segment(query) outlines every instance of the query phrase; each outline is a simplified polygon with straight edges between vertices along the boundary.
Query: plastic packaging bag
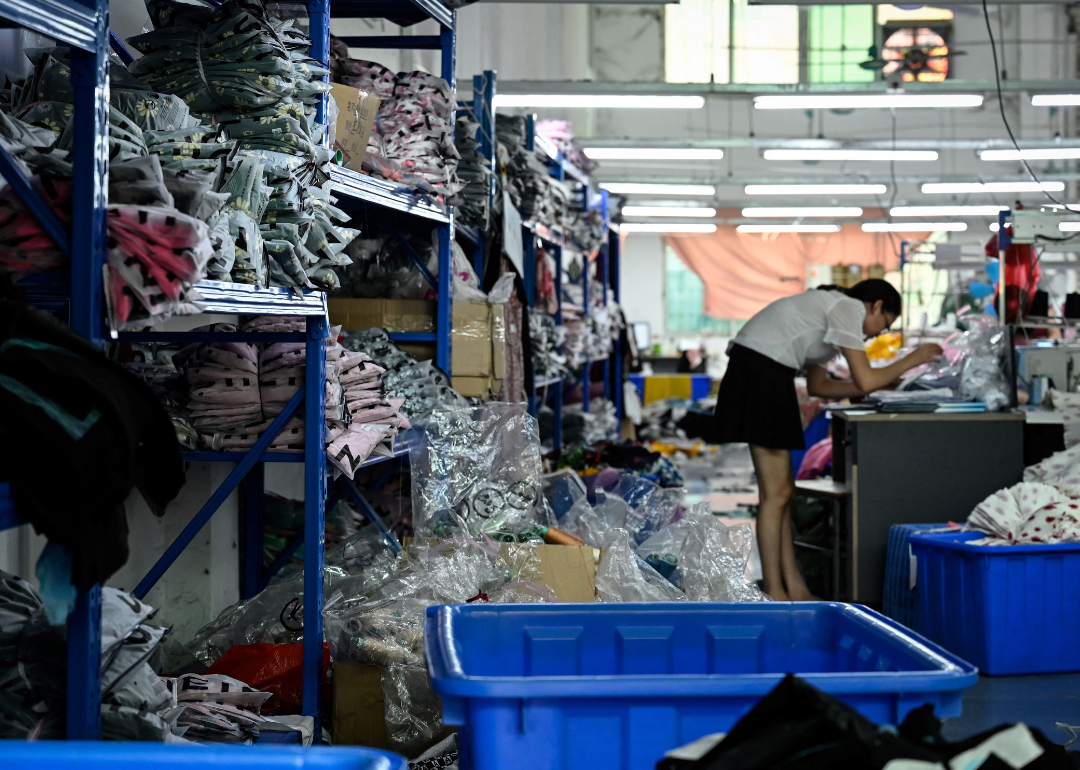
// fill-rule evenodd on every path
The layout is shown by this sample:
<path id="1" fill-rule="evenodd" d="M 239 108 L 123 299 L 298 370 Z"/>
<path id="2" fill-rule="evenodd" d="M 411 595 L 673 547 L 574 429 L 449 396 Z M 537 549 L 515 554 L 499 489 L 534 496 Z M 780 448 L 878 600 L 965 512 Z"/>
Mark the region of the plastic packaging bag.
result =
<path id="1" fill-rule="evenodd" d="M 597 570 L 595 584 L 601 602 L 663 602 L 686 601 L 687 597 L 639 557 L 631 548 L 629 535 L 626 530 L 619 528 L 612 533 L 612 539 Z"/>
<path id="2" fill-rule="evenodd" d="M 749 524 L 727 527 L 713 517 L 706 502 L 693 506 L 684 518 L 670 527 L 686 526 L 689 531 L 679 570 L 681 587 L 691 601 L 769 601 L 768 597 L 755 585 L 746 580 L 745 571 L 753 543 L 753 532 Z"/>
<path id="3" fill-rule="evenodd" d="M 251 645 L 236 645 L 204 672 L 204 674 L 220 674 L 243 682 L 251 688 L 273 694 L 261 708 L 261 714 L 294 714 L 302 712 L 303 666 L 303 644 L 271 644 L 259 643 Z M 324 679 L 329 666 L 330 656 L 328 647 L 324 645 L 323 665 L 322 674 Z"/>
<path id="4" fill-rule="evenodd" d="M 965 352 L 965 361 L 960 378 L 960 395 L 965 399 L 985 402 L 987 411 L 997 411 L 1009 405 L 1011 396 L 1003 365 L 1007 346 L 1006 331 L 995 320 L 976 316 L 968 319 L 969 329 L 958 341 L 958 346 Z"/>
<path id="5" fill-rule="evenodd" d="M 435 409 L 423 426 L 423 439 L 411 449 L 414 521 L 417 532 L 426 535 L 445 535 L 452 530 L 463 526 L 471 533 L 507 531 L 521 531 L 529 526 L 552 526 L 542 493 L 540 481 L 542 470 L 537 422 L 527 411 L 526 405 L 493 402 L 474 409 Z"/>

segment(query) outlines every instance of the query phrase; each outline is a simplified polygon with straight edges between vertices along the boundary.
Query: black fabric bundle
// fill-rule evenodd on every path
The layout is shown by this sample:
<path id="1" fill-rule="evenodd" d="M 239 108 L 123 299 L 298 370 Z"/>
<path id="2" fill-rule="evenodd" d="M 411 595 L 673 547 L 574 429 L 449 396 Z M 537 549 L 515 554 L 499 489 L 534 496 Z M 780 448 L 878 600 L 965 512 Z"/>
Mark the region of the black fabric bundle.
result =
<path id="1" fill-rule="evenodd" d="M 148 386 L 84 339 L 46 313 L 20 303 L 5 301 L 0 302 L 0 455 L 0 477 L 9 482 L 18 513 L 51 540 L 65 546 L 73 554 L 72 583 L 81 590 L 104 581 L 124 564 L 128 558 L 127 529 L 124 501 L 136 486 L 155 514 L 162 515 L 166 504 L 175 498 L 184 482 L 184 467 L 172 423 Z"/>

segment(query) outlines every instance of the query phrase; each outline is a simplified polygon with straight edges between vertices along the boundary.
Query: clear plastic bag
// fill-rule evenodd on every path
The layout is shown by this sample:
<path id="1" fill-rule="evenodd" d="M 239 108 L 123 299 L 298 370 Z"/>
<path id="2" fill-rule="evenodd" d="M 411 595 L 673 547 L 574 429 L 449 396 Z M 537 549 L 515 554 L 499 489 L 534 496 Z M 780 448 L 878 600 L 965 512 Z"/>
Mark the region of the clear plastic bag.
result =
<path id="1" fill-rule="evenodd" d="M 595 492 L 596 503 L 591 506 L 586 498 L 576 503 L 561 523 L 563 530 L 592 546 L 598 548 L 606 548 L 617 531 L 626 529 L 629 510 L 627 504 L 617 495 L 598 488 Z"/>
<path id="2" fill-rule="evenodd" d="M 631 548 L 630 537 L 626 530 L 619 528 L 612 533 L 612 539 L 598 568 L 595 579 L 596 590 L 601 602 L 665 602 L 686 601 L 687 597 L 639 557 Z"/>
<path id="3" fill-rule="evenodd" d="M 618 483 L 612 491 L 625 501 L 630 510 L 627 516 L 627 528 L 636 544 L 642 543 L 661 529 L 669 524 L 682 504 L 683 493 L 681 489 L 665 489 L 647 479 L 631 474 L 623 473 Z"/>
<path id="4" fill-rule="evenodd" d="M 390 749 L 407 756 L 414 756 L 446 736 L 449 731 L 443 724 L 441 702 L 430 686 L 426 666 L 393 665 L 383 672 L 382 681 L 384 696 L 387 736 Z"/>
<path id="5" fill-rule="evenodd" d="M 956 342 L 964 353 L 964 363 L 960 378 L 960 395 L 965 399 L 984 402 L 988 411 L 997 411 L 1009 405 L 1011 395 L 1003 365 L 1007 347 L 1006 329 L 993 319 L 977 316 L 966 320 L 970 327 Z"/>
<path id="6" fill-rule="evenodd" d="M 693 507 L 681 521 L 669 526 L 676 527 L 683 525 L 689 530 L 679 569 L 679 585 L 691 601 L 727 602 L 768 601 L 768 597 L 755 585 L 747 581 L 745 573 L 753 542 L 753 531 L 748 524 L 728 527 L 716 520 L 705 502 Z"/>
<path id="7" fill-rule="evenodd" d="M 587 490 L 584 483 L 576 472 L 569 468 L 564 468 L 542 477 L 542 486 L 543 492 L 556 519 L 561 522 L 573 508 L 587 497 Z"/>
<path id="8" fill-rule="evenodd" d="M 542 468 L 537 424 L 525 405 L 494 402 L 475 408 L 435 409 L 423 425 L 423 439 L 411 449 L 414 525 L 418 533 L 427 536 L 443 536 L 462 528 L 475 535 L 484 532 L 519 531 L 532 526 L 549 526 L 553 524 L 541 491 Z"/>

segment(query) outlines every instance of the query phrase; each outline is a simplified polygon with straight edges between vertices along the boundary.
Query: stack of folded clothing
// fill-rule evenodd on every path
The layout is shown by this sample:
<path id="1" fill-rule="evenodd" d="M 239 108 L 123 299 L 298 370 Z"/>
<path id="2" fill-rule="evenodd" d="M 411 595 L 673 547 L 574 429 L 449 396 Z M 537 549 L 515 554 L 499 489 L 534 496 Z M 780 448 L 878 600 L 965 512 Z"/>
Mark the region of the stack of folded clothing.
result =
<path id="1" fill-rule="evenodd" d="M 337 328 L 331 334 L 332 341 L 327 353 L 327 445 L 328 461 L 351 479 L 364 461 L 373 455 L 392 456 L 394 439 L 400 430 L 407 430 L 410 426 L 409 420 L 400 413 L 406 399 L 387 397 L 382 380 L 385 369 L 374 363 L 367 354 L 348 350 L 337 343 Z"/>
<path id="2" fill-rule="evenodd" d="M 480 143 L 477 139 L 477 133 L 480 128 L 479 123 L 465 115 L 459 115 L 456 124 L 455 143 L 460 159 L 457 168 L 457 175 L 463 186 L 452 201 L 459 222 L 476 227 L 483 231 L 487 230 L 489 218 L 489 201 L 492 173 L 490 161 L 480 152 Z"/>
<path id="3" fill-rule="evenodd" d="M 263 705 L 273 693 L 259 691 L 238 680 L 219 674 L 185 674 L 175 678 L 162 678 L 174 702 L 173 708 L 159 712 L 164 720 L 173 725 L 173 734 L 195 742 L 252 744 L 261 736 L 259 726 L 267 720 L 260 712 Z"/>
<path id="4" fill-rule="evenodd" d="M 192 424 L 199 433 L 204 445 L 217 451 L 246 449 L 255 444 L 264 429 L 265 421 L 260 395 L 258 346 L 250 343 L 228 342 L 191 344 L 173 356 L 174 366 L 183 372 L 190 386 L 188 409 Z M 198 328 L 193 331 L 227 333 L 238 331 L 232 324 L 214 324 Z"/>
<path id="5" fill-rule="evenodd" d="M 259 353 L 259 391 L 265 422 L 260 433 L 268 428 L 305 383 L 306 375 L 306 342 L 275 342 L 263 346 Z M 304 410 L 301 406 L 292 415 L 271 443 L 270 449 L 275 451 L 302 452 L 304 448 L 305 430 Z M 244 331 L 264 333 L 275 332 L 293 333 L 306 331 L 306 320 L 301 317 L 284 317 L 266 316 L 253 319 L 244 325 Z"/>
<path id="6" fill-rule="evenodd" d="M 549 140 L 563 154 L 564 158 L 585 172 L 590 171 L 594 165 L 588 158 L 577 144 L 574 131 L 572 125 L 569 121 L 552 119 L 538 121 L 534 127 L 537 134 Z"/>
<path id="7" fill-rule="evenodd" d="M 550 176 L 547 168 L 535 153 L 526 150 L 526 129 L 524 116 L 508 116 L 500 114 L 496 120 L 497 141 L 508 159 L 506 165 L 511 200 L 526 221 L 533 221 L 551 227 L 563 227 L 571 195 L 569 187 Z"/>

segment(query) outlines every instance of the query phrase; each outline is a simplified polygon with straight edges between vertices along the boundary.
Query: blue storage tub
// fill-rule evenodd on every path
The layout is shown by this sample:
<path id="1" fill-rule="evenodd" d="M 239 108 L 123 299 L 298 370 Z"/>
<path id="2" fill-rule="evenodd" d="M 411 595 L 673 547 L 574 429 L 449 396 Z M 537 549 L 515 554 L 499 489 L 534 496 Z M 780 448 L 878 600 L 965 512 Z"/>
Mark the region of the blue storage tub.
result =
<path id="1" fill-rule="evenodd" d="M 444 723 L 460 726 L 457 739 L 462 770 L 503 770 L 517 766 L 537 770 L 651 770 L 665 752 L 710 733 L 727 731 L 790 671 L 857 708 L 876 723 L 899 723 L 909 711 L 929 702 L 942 717 L 959 715 L 962 691 L 976 682 L 977 669 L 869 609 L 837 603 L 767 603 L 579 604 L 456 605 L 427 608 L 425 645 L 433 687 L 442 699 Z"/>
<path id="2" fill-rule="evenodd" d="M 399 755 L 374 749 L 354 747 L 317 747 L 206 745 L 170 745 L 141 742 L 51 741 L 32 742 L 16 741 L 0 741 L 0 766 L 5 770 L 165 770 L 184 770 L 210 767 L 231 770 L 408 770 L 408 762 Z"/>
<path id="3" fill-rule="evenodd" d="M 912 535 L 910 541 L 917 563 L 917 631 L 978 666 L 985 675 L 1006 675 L 1074 671 L 1080 670 L 1080 544 L 1004 546 L 971 546 L 968 541 L 985 537 L 979 532 Z"/>
<path id="4" fill-rule="evenodd" d="M 911 550 L 909 540 L 911 535 L 929 530 L 946 528 L 948 524 L 900 524 L 890 526 L 886 560 L 886 566 L 882 613 L 909 628 L 915 628 L 916 620 L 916 601 L 917 589 L 911 588 Z"/>

